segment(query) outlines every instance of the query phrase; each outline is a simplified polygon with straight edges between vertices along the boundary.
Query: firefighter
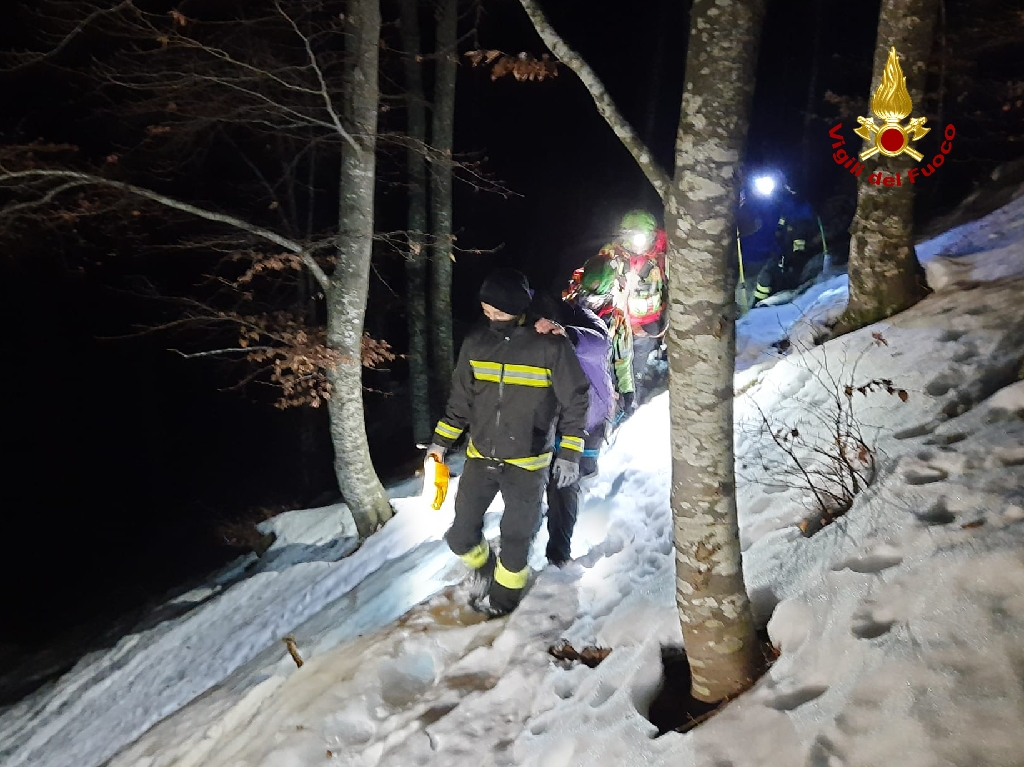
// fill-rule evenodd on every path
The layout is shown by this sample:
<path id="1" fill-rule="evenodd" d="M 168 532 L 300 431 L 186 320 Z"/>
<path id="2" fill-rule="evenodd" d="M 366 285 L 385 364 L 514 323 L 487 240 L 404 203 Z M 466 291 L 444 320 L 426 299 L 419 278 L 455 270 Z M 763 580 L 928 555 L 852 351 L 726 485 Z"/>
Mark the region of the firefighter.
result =
<path id="1" fill-rule="evenodd" d="M 472 332 L 463 343 L 453 376 L 451 390 L 444 417 L 437 423 L 433 443 L 427 450 L 441 459 L 466 430 L 469 434 L 467 458 L 455 502 L 455 520 L 446 535 L 448 546 L 471 569 L 473 582 L 472 607 L 491 616 L 505 615 L 516 608 L 528 583 L 528 551 L 540 523 L 543 496 L 550 472 L 557 486 L 569 486 L 577 481 L 583 452 L 590 386 L 570 343 L 564 336 L 537 333 L 524 319 L 532 297 L 526 277 L 513 269 L 500 269 L 489 274 L 478 294 L 488 323 Z M 483 515 L 498 492 L 504 501 L 500 553 L 493 552 L 483 534 Z"/>
<path id="2" fill-rule="evenodd" d="M 745 267 L 760 266 L 753 292 L 752 306 L 781 291 L 795 289 L 816 276 L 821 269 L 816 258 L 821 252 L 820 223 L 809 204 L 799 198 L 779 175 L 766 174 L 755 178 L 753 195 L 742 194 L 738 218 L 741 254 Z"/>

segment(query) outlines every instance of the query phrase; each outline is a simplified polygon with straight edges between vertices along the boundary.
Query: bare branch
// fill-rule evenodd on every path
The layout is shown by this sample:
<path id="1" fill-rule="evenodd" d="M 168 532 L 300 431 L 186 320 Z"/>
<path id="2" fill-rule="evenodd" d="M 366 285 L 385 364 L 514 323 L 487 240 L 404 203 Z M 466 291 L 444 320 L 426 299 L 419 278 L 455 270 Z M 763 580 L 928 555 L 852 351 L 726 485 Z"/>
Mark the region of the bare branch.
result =
<path id="1" fill-rule="evenodd" d="M 329 288 L 329 278 L 313 258 L 306 247 L 297 241 L 282 236 L 275 232 L 230 215 L 208 210 L 146 188 L 79 171 L 37 169 L 17 171 L 6 171 L 0 167 L 0 184 L 13 181 L 50 178 L 72 180 L 76 186 L 89 185 L 118 189 L 168 207 L 197 216 L 206 220 L 225 224 L 274 243 L 299 256 L 324 290 Z M 8 208 L 0 209 L 0 217 L 6 215 Z"/>
<path id="2" fill-rule="evenodd" d="M 258 347 L 245 347 L 216 349 L 192 353 L 183 352 L 177 349 L 172 349 L 168 350 L 177 354 L 186 359 L 191 359 L 221 355 L 226 354 L 249 354 L 255 351 L 272 351 L 276 347 L 263 346 Z"/>
<path id="3" fill-rule="evenodd" d="M 662 199 L 666 199 L 671 177 L 655 161 L 650 151 L 618 110 L 603 84 L 583 58 L 569 46 L 554 29 L 537 4 L 536 0 L 519 0 L 544 43 L 558 59 L 574 72 L 589 92 L 600 114 L 636 161 L 647 178 Z"/>
<path id="4" fill-rule="evenodd" d="M 362 149 L 342 125 L 340 118 L 335 108 L 322 71 L 310 44 L 309 38 L 301 32 L 294 20 L 284 11 L 278 0 L 274 0 L 274 4 L 280 14 L 285 18 L 296 34 L 302 41 L 309 59 L 310 65 L 315 73 L 320 86 L 319 95 L 323 97 L 324 105 L 331 117 L 337 132 L 357 151 L 362 151 Z"/>

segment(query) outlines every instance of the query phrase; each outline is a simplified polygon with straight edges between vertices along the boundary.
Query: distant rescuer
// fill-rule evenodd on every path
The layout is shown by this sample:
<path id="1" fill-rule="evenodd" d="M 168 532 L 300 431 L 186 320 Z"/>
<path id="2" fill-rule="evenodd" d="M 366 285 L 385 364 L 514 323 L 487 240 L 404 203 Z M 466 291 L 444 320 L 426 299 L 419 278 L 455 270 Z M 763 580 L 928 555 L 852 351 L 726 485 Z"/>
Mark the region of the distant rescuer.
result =
<path id="1" fill-rule="evenodd" d="M 434 453 L 440 461 L 468 427 L 467 459 L 455 502 L 455 519 L 445 538 L 449 546 L 473 572 L 474 588 L 471 606 L 494 617 L 510 613 L 519 603 L 529 576 L 528 557 L 531 541 L 539 528 L 543 497 L 549 478 L 556 432 L 562 436 L 551 476 L 559 486 L 569 486 L 578 479 L 589 403 L 589 384 L 569 340 L 559 335 L 537 333 L 524 319 L 532 297 L 526 277 L 513 269 L 498 269 L 490 274 L 481 287 L 479 297 L 488 323 L 470 333 L 463 343 L 453 375 L 451 391 L 444 417 L 438 422 L 428 454 Z M 500 556 L 491 551 L 483 532 L 483 515 L 499 491 L 503 499 Z"/>

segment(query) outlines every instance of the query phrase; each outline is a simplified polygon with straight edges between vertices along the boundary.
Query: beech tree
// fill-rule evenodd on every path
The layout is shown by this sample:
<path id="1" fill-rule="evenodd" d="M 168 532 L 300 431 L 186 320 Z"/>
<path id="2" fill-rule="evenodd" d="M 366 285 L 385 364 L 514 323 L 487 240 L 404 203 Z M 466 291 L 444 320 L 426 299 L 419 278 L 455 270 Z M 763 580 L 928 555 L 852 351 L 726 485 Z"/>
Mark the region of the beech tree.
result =
<path id="1" fill-rule="evenodd" d="M 92 59 L 90 75 L 100 88 L 116 94 L 110 101 L 143 126 L 144 150 L 162 142 L 177 149 L 176 164 L 189 165 L 179 157 L 200 132 L 231 131 L 253 144 L 272 137 L 291 139 L 299 149 L 284 165 L 304 163 L 307 149 L 318 147 L 321 169 L 332 159 L 336 212 L 331 229 L 311 238 L 285 234 L 274 217 L 248 210 L 231 211 L 231 199 L 218 206 L 181 197 L 158 171 L 133 167 L 128 156 L 91 157 L 84 151 L 45 145 L 5 146 L 0 154 L 0 188 L 7 200 L 0 213 L 6 221 L 51 210 L 64 222 L 96 208 L 96 202 L 128 197 L 138 201 L 137 213 L 148 203 L 192 216 L 233 232 L 243 250 L 258 240 L 264 247 L 246 252 L 252 270 L 298 268 L 308 270 L 322 294 L 327 321 L 321 342 L 298 329 L 293 339 L 303 350 L 289 358 L 305 394 L 326 399 L 338 486 L 352 511 L 361 538 L 369 535 L 392 516 L 390 503 L 370 460 L 363 410 L 362 367 L 368 341 L 363 331 L 373 239 L 377 128 L 379 106 L 378 62 L 381 19 L 378 0 L 356 0 L 312 6 L 295 0 L 275 0 L 215 9 L 210 17 L 197 19 L 174 7 L 167 13 L 148 12 L 130 0 L 109 3 L 56 1 L 42 4 L 40 34 L 50 35 L 44 50 L 18 56 L 14 67 L 51 64 L 86 36 L 102 36 L 109 48 Z"/>
<path id="2" fill-rule="evenodd" d="M 847 307 L 834 330 L 837 334 L 855 329 L 900 312 L 918 302 L 927 292 L 923 271 L 917 259 L 913 238 L 914 184 L 906 184 L 896 187 L 859 183 L 857 208 L 850 230 L 851 236 L 848 267 L 849 295 Z M 914 106 L 922 111 L 930 56 L 940 0 L 883 0 L 880 8 L 869 103 L 875 98 L 885 75 L 891 47 L 895 47 L 900 59 L 898 69 L 889 73 L 888 78 L 897 90 L 907 93 Z M 863 178 L 880 169 L 906 178 L 908 170 L 919 163 L 907 154 L 888 158 L 879 153 L 864 162 Z M 863 150 L 874 146 L 872 139 L 864 143 Z M 944 126 L 932 126 L 932 131 L 941 133 Z"/>
<path id="3" fill-rule="evenodd" d="M 751 611 L 743 580 L 735 495 L 733 439 L 733 384 L 735 360 L 735 274 L 732 269 L 740 164 L 746 140 L 764 5 L 763 0 L 695 0 L 692 6 L 684 92 L 672 176 L 659 166 L 632 126 L 624 119 L 595 73 L 556 33 L 534 0 L 519 0 L 551 53 L 579 77 L 599 112 L 632 155 L 665 204 L 665 222 L 668 236 L 670 397 L 672 452 L 671 502 L 674 521 L 677 577 L 676 599 L 692 678 L 692 695 L 709 703 L 732 697 L 750 686 L 758 674 L 759 654 Z"/>
<path id="4" fill-rule="evenodd" d="M 400 28 L 403 51 L 406 94 L 406 130 L 409 140 L 406 155 L 408 171 L 408 254 L 406 258 L 407 313 L 409 334 L 408 362 L 409 366 L 409 392 L 414 440 L 418 443 L 429 442 L 434 425 L 431 421 L 428 351 L 428 311 L 427 307 L 428 271 L 427 165 L 424 153 L 416 146 L 427 144 L 426 97 L 423 82 L 423 71 L 419 24 L 418 0 L 400 0 Z"/>

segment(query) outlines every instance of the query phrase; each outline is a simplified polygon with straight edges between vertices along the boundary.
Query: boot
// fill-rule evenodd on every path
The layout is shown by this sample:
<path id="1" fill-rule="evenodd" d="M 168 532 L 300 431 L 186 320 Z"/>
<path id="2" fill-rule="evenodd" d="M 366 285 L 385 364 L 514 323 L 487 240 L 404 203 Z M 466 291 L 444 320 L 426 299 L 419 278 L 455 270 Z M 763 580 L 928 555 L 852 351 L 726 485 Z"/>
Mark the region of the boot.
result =
<path id="1" fill-rule="evenodd" d="M 470 594 L 470 602 L 483 598 L 489 591 L 494 578 L 494 574 L 497 562 L 497 557 L 494 551 L 491 550 L 484 565 L 476 570 L 472 570 L 468 578 Z"/>

